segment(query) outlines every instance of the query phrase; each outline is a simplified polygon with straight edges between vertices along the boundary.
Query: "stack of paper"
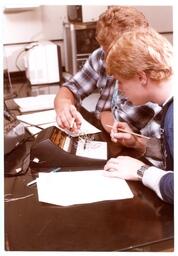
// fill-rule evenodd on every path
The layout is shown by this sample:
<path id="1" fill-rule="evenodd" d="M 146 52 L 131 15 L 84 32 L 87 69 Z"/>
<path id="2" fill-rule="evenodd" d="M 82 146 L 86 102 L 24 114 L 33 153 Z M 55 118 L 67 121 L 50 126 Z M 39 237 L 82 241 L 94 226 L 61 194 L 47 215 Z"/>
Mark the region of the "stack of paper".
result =
<path id="1" fill-rule="evenodd" d="M 133 198 L 133 194 L 128 185 L 126 181 L 118 178 L 109 177 L 104 175 L 106 171 L 100 170 L 81 171 L 49 173 L 39 173 L 39 177 L 37 180 L 38 197 L 39 201 L 52 204 L 64 206 L 72 205 L 77 204 L 83 204 L 101 201 L 108 200 L 118 200 L 130 198 Z"/>
<path id="2" fill-rule="evenodd" d="M 35 134 L 41 131 L 39 127 L 43 128 L 43 129 L 51 126 L 55 126 L 58 127 L 57 123 L 56 122 L 56 113 L 54 109 L 52 110 L 50 110 L 37 112 L 30 114 L 26 114 L 17 116 L 17 119 L 25 124 L 31 134 Z M 80 134 L 88 134 L 97 133 L 101 131 L 95 127 L 88 122 L 84 119 L 83 118 L 82 123 L 80 130 Z"/>
<path id="3" fill-rule="evenodd" d="M 40 95 L 32 97 L 17 98 L 13 99 L 18 106 L 21 113 L 22 112 L 29 112 L 43 110 L 49 109 L 53 109 L 54 107 L 54 99 L 56 95 L 54 94 L 47 94 L 43 95 Z"/>

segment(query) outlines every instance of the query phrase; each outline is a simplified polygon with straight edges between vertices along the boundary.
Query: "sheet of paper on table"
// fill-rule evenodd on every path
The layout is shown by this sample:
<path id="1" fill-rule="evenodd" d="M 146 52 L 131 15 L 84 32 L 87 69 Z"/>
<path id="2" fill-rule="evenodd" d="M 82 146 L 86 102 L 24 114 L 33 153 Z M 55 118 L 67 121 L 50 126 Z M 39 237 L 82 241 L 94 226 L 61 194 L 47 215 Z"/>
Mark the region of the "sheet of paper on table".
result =
<path id="1" fill-rule="evenodd" d="M 42 111 L 36 112 L 29 114 L 18 115 L 17 118 L 20 121 L 25 123 L 28 130 L 29 130 L 31 134 L 35 134 L 41 131 L 39 128 L 35 127 L 35 125 L 40 127 L 42 128 L 46 128 L 52 126 L 58 126 L 56 122 L 56 113 L 54 109 L 52 110 Z M 80 131 L 81 134 L 86 133 L 84 134 L 88 134 L 97 133 L 101 131 L 95 127 L 92 125 L 84 119 L 83 119 Z"/>
<path id="2" fill-rule="evenodd" d="M 100 159 L 107 160 L 107 144 L 106 142 L 98 141 L 91 141 L 79 140 L 77 147 L 76 154 L 78 156 L 86 157 L 96 159 Z"/>
<path id="3" fill-rule="evenodd" d="M 78 204 L 83 204 L 102 201 L 109 200 L 118 200 L 130 198 L 133 198 L 133 194 L 126 181 L 118 178 L 109 177 L 105 175 L 103 170 L 92 170 L 88 171 L 70 171 L 66 172 L 46 173 L 39 173 L 39 178 L 37 179 L 38 201 L 62 206 L 66 206 Z"/>
<path id="4" fill-rule="evenodd" d="M 18 106 L 21 113 L 33 111 L 37 111 L 49 109 L 53 109 L 54 107 L 54 99 L 56 95 L 54 94 L 44 94 L 46 95 L 41 95 L 29 97 L 19 98 L 15 98 L 13 99 Z"/>

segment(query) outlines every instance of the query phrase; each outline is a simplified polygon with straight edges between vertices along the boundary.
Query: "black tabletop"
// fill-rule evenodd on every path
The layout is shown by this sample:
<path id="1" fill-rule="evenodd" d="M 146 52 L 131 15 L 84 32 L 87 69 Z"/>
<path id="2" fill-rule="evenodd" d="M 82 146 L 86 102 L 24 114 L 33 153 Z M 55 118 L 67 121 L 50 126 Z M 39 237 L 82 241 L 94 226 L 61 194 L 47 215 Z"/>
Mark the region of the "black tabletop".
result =
<path id="1" fill-rule="evenodd" d="M 12 251 L 131 251 L 158 251 L 173 248 L 174 244 L 174 221 L 173 206 L 163 202 L 158 198 L 154 192 L 144 186 L 140 182 L 130 181 L 128 183 L 134 195 L 133 199 L 107 201 L 63 207 L 50 204 L 44 203 L 38 201 L 37 189 L 36 185 L 28 187 L 27 183 L 33 179 L 33 170 L 28 169 L 25 174 L 5 178 L 5 249 Z M 29 153 L 30 141 L 28 146 L 21 145 L 22 148 L 14 150 L 11 154 L 5 157 L 6 167 L 12 168 L 13 164 L 18 166 L 20 161 L 26 156 L 25 152 Z M 83 168 L 73 168 L 73 171 L 82 169 Z M 90 168 L 95 169 L 95 165 Z"/>
<path id="2" fill-rule="evenodd" d="M 26 185 L 31 179 L 31 174 L 27 173 L 26 175 L 14 177 L 9 177 L 5 178 L 5 224 L 6 250 L 25 251 L 55 251 L 118 251 L 134 249 L 163 242 L 171 240 L 173 245 L 173 210 L 171 206 L 158 199 L 153 192 L 146 188 L 141 183 L 135 182 L 129 182 L 129 186 L 134 194 L 134 199 L 108 201 L 86 204 L 63 207 L 42 203 L 38 201 L 36 186 L 28 187 Z"/>

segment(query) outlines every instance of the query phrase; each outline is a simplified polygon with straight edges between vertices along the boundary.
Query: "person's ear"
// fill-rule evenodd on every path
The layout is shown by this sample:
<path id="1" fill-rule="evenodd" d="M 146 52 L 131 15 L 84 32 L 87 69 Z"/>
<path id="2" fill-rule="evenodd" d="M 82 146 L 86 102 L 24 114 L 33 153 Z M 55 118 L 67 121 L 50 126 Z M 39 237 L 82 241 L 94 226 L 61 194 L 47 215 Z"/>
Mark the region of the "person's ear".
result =
<path id="1" fill-rule="evenodd" d="M 144 71 L 140 71 L 139 73 L 138 71 L 138 77 L 140 82 L 142 86 L 146 86 L 147 84 L 148 79 L 146 73 Z"/>

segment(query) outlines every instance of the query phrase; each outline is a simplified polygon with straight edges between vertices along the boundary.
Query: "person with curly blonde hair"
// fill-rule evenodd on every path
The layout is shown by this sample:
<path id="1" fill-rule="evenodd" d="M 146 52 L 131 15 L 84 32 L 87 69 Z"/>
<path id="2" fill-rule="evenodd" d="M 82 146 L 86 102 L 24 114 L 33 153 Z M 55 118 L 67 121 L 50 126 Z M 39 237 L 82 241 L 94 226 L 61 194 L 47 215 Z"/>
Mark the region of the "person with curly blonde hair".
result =
<path id="1" fill-rule="evenodd" d="M 154 151 L 151 147 L 145 155 L 146 159 L 155 163 L 159 166 L 162 165 L 162 161 L 160 151 L 160 135 L 159 131 L 160 119 L 151 122 L 152 117 L 156 115 L 161 109 L 157 104 L 150 103 L 140 106 L 135 107 L 119 94 L 115 105 L 113 101 L 113 92 L 117 82 L 114 78 L 106 74 L 105 65 L 105 59 L 113 41 L 125 32 L 140 28 L 146 28 L 150 25 L 142 12 L 135 8 L 130 6 L 111 6 L 99 16 L 96 26 L 96 39 L 101 47 L 93 51 L 81 69 L 68 81 L 61 86 L 55 98 L 54 104 L 56 113 L 56 119 L 59 127 L 74 132 L 78 132 L 82 122 L 82 117 L 104 132 L 110 133 L 110 129 L 108 125 L 113 126 L 114 118 L 127 122 L 132 128 L 136 132 L 142 133 L 147 136 L 154 135 Z M 95 106 L 95 110 L 91 112 L 87 111 L 82 105 L 82 101 L 94 92 L 98 92 L 98 99 Z M 123 145 L 112 146 L 112 152 L 113 150 L 115 155 L 128 150 Z M 130 155 L 142 155 L 142 151 L 135 149 L 134 150 L 130 149 Z M 155 160 L 155 155 L 157 156 Z"/>
<path id="2" fill-rule="evenodd" d="M 131 180 L 141 180 L 144 185 L 155 191 L 160 198 L 169 203 L 173 203 L 174 199 L 173 156 L 173 96 L 172 92 L 173 86 L 173 48 L 166 38 L 161 35 L 151 28 L 141 29 L 124 33 L 123 36 L 118 38 L 112 45 L 108 53 L 106 60 L 106 67 L 107 73 L 119 81 L 119 92 L 135 105 L 141 105 L 150 102 L 156 103 L 162 106 L 162 119 L 161 123 L 162 139 L 162 151 L 164 162 L 164 168 L 161 169 L 154 166 L 146 165 L 140 160 L 127 156 L 120 156 L 117 158 L 111 158 L 106 164 L 104 169 L 107 171 L 107 174 L 121 178 Z M 125 122 L 118 122 L 113 127 L 111 134 L 113 141 L 118 141 L 126 146 L 133 147 L 142 147 L 145 151 L 149 140 L 137 137 L 126 132 L 119 132 L 120 127 L 126 131 L 131 131 L 130 127 Z"/>
<path id="3" fill-rule="evenodd" d="M 99 97 L 95 107 L 95 111 L 89 114 L 83 117 L 87 119 L 92 116 L 90 121 L 99 128 L 110 132 L 110 128 L 104 125 L 107 123 L 112 125 L 113 121 L 113 116 L 111 112 L 111 102 L 114 86 L 116 82 L 112 77 L 107 75 L 105 69 L 105 59 L 108 50 L 111 44 L 116 38 L 121 36 L 125 32 L 141 27 L 147 27 L 149 26 L 148 22 L 142 12 L 133 7 L 121 6 L 112 6 L 99 16 L 96 27 L 96 38 L 101 48 L 96 49 L 89 57 L 82 68 L 68 81 L 61 86 L 55 98 L 54 104 L 56 112 L 56 119 L 59 126 L 64 129 L 71 129 L 71 123 L 75 120 L 73 127 L 73 131 L 76 131 L 80 128 L 82 120 L 83 108 L 81 108 L 82 100 L 94 92 L 99 92 Z M 138 122 L 133 124 L 136 130 L 145 125 L 155 113 L 153 107 L 144 106 L 144 107 L 137 110 L 138 114 Z M 145 121 L 139 124 L 139 120 L 145 118 Z M 129 112 L 131 107 L 129 103 Z M 123 112 L 127 114 L 127 110 Z M 135 111 L 133 106 L 133 112 Z M 131 123 L 133 121 L 129 119 Z"/>

